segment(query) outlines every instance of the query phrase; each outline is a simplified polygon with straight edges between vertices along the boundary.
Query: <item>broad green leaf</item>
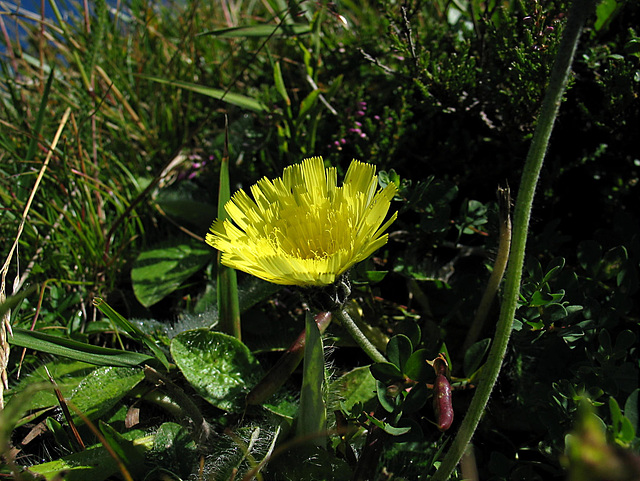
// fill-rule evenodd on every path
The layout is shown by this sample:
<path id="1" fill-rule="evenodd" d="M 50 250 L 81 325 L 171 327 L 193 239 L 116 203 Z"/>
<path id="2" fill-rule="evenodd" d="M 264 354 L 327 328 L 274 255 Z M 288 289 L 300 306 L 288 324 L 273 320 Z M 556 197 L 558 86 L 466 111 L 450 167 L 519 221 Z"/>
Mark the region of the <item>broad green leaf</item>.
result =
<path id="1" fill-rule="evenodd" d="M 211 259 L 214 251 L 206 245 L 199 243 L 175 243 L 157 247 L 141 253 L 136 260 L 131 272 L 134 294 L 141 304 L 148 307 L 158 302 L 180 287 L 182 283 L 207 264 Z"/>
<path id="2" fill-rule="evenodd" d="M 417 322 L 411 319 L 406 320 L 402 321 L 395 326 L 394 331 L 397 334 L 403 334 L 408 337 L 411 342 L 414 349 L 420 344 L 422 333 L 421 335 L 421 330 Z"/>
<path id="3" fill-rule="evenodd" d="M 145 378 L 142 369 L 126 367 L 100 367 L 93 371 L 82 380 L 68 400 L 82 413 L 91 420 L 95 419 L 106 413 L 118 404 L 122 398 L 128 394 L 132 389 Z M 73 409 L 69 409 L 76 422 L 81 421 Z"/>
<path id="4" fill-rule="evenodd" d="M 315 435 L 326 432 L 326 408 L 323 395 L 324 375 L 324 360 L 322 340 L 321 335 L 311 313 L 307 310 L 305 319 L 306 329 L 306 340 L 304 356 L 303 375 L 297 426 L 297 435 L 303 437 Z M 326 435 L 320 435 L 313 438 L 310 444 L 318 446 L 326 446 Z"/>
<path id="5" fill-rule="evenodd" d="M 397 392 L 398 386 L 396 386 L 396 390 L 395 397 L 392 393 L 388 393 L 388 385 L 380 381 L 376 381 L 376 395 L 379 402 L 383 409 L 392 414 L 398 407 L 403 397 Z"/>
<path id="6" fill-rule="evenodd" d="M 7 400 L 11 399 L 30 385 L 37 383 L 44 383 L 49 387 L 39 391 L 30 396 L 25 409 L 30 410 L 49 408 L 58 405 L 58 401 L 46 372 L 48 370 L 62 394 L 66 399 L 70 396 L 72 392 L 78 385 L 89 373 L 95 369 L 95 365 L 87 363 L 65 359 L 60 359 L 41 366 L 25 376 L 22 376 L 20 382 L 11 389 L 6 395 Z"/>
<path id="7" fill-rule="evenodd" d="M 428 353 L 426 349 L 422 349 L 415 351 L 405 363 L 404 373 L 408 378 L 418 382 L 427 382 L 434 378 L 434 372 L 432 367 L 426 362 L 429 357 Z"/>
<path id="8" fill-rule="evenodd" d="M 392 363 L 402 372 L 404 372 L 405 364 L 408 359 L 411 355 L 413 351 L 413 347 L 411 342 L 408 337 L 402 334 L 397 334 L 390 339 L 387 345 L 386 350 L 387 357 L 391 363 Z"/>
<path id="9" fill-rule="evenodd" d="M 165 422 L 160 426 L 155 435 L 152 452 L 148 456 L 153 465 L 160 468 L 173 469 L 178 469 L 178 473 L 183 479 L 187 479 L 193 470 L 193 466 L 197 463 L 197 447 L 188 428 L 179 424 L 171 422 Z"/>
<path id="10" fill-rule="evenodd" d="M 43 333 L 39 331 L 34 331 L 18 328 L 13 328 L 13 336 L 9 336 L 9 344 L 68 358 L 102 366 L 127 366 L 131 367 L 154 361 L 153 357 L 143 354 L 96 346 L 66 338 Z"/>
<path id="11" fill-rule="evenodd" d="M 608 280 L 616 277 L 623 268 L 625 263 L 628 259 L 628 253 L 624 246 L 618 246 L 607 251 L 604 255 L 602 260 L 601 271 L 604 278 Z"/>
<path id="12" fill-rule="evenodd" d="M 403 413 L 407 414 L 419 411 L 426 403 L 432 392 L 432 390 L 427 388 L 426 384 L 422 383 L 418 383 L 412 387 L 405 398 L 403 405 Z"/>
<path id="13" fill-rule="evenodd" d="M 144 462 L 144 453 L 135 446 L 132 441 L 125 439 L 120 433 L 107 423 L 100 421 L 99 428 L 105 439 L 114 452 L 130 472 L 134 476 L 143 474 L 145 469 Z"/>
<path id="14" fill-rule="evenodd" d="M 595 31 L 599 31 L 607 28 L 614 17 L 622 7 L 624 3 L 617 0 L 601 0 L 596 7 L 596 20 L 594 24 Z"/>
<path id="15" fill-rule="evenodd" d="M 488 351 L 491 340 L 490 338 L 486 338 L 474 343 L 466 352 L 464 358 L 463 369 L 466 377 L 471 377 L 478 369 L 487 351 Z"/>
<path id="16" fill-rule="evenodd" d="M 639 397 L 640 389 L 635 389 L 629 396 L 626 401 L 624 407 L 624 413 L 631 423 L 634 428 L 635 432 L 640 432 L 639 413 Z"/>
<path id="17" fill-rule="evenodd" d="M 204 329 L 197 329 L 182 332 L 173 339 L 171 345 L 171 352 L 174 360 L 187 380 L 200 395 L 207 401 L 218 408 L 228 411 L 241 411 L 245 405 L 245 397 L 253 385 L 257 383 L 264 373 L 259 364 L 245 345 L 233 337 L 225 334 Z"/>
<path id="18" fill-rule="evenodd" d="M 265 25 L 243 26 L 233 27 L 204 32 L 199 35 L 211 35 L 223 38 L 252 37 L 288 36 L 310 33 L 311 29 L 310 25 L 306 24 L 280 24 L 278 25 Z"/>
<path id="19" fill-rule="evenodd" d="M 142 75 L 139 77 L 152 81 L 191 91 L 213 98 L 215 98 L 236 106 L 257 112 L 265 112 L 269 110 L 264 104 L 257 100 L 243 95 L 230 92 L 225 92 L 225 90 L 179 81 L 172 81 L 156 77 Z"/>
<path id="20" fill-rule="evenodd" d="M 367 365 L 353 369 L 331 383 L 330 392 L 335 393 L 343 400 L 344 405 L 349 412 L 355 404 L 359 402 L 363 404 L 376 397 L 376 381 Z"/>
<path id="21" fill-rule="evenodd" d="M 115 475 L 120 472 L 116 461 L 100 443 L 89 447 L 84 451 L 72 454 L 64 457 L 57 460 L 29 467 L 29 471 L 39 475 L 43 476 L 47 479 L 64 479 L 66 481 L 102 481 Z M 147 436 L 134 440 L 132 443 L 134 449 L 139 450 L 141 455 L 151 450 L 155 436 Z M 60 478 L 59 474 L 64 471 L 64 477 Z"/>
<path id="22" fill-rule="evenodd" d="M 386 385 L 392 384 L 392 383 L 405 380 L 402 373 L 395 364 L 387 362 L 373 363 L 369 368 L 373 377 L 381 382 Z"/>

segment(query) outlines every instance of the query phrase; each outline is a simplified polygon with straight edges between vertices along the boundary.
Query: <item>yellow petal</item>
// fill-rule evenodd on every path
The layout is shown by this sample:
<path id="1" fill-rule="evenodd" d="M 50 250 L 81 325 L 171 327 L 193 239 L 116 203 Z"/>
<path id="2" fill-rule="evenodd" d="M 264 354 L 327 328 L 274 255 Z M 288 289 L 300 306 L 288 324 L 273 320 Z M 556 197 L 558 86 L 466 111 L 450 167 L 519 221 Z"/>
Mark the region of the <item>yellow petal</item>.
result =
<path id="1" fill-rule="evenodd" d="M 366 258 L 388 241 L 388 235 L 384 233 L 395 219 L 396 214 L 384 222 L 397 187 L 392 183 L 382 190 L 378 190 L 375 166 L 354 160 L 349 167 L 342 186 L 337 186 L 337 172 L 335 168 L 325 168 L 321 157 L 313 157 L 286 168 L 282 177 L 272 180 L 263 178 L 250 188 L 253 199 L 243 191 L 238 191 L 224 207 L 230 219 L 214 221 L 205 241 L 222 252 L 222 263 L 277 284 L 306 286 L 331 284 L 340 275 L 356 263 Z"/>

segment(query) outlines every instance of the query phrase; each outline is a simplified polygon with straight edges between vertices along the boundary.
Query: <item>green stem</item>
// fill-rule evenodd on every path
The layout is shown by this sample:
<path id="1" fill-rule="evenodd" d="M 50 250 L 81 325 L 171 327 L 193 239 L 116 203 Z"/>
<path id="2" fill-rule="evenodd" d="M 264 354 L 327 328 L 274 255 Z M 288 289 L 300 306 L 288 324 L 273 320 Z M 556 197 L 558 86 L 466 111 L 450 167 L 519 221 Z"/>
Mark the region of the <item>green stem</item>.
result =
<path id="1" fill-rule="evenodd" d="M 471 439 L 483 413 L 500 371 L 510 336 L 518 298 L 523 266 L 527 234 L 535 190 L 553 126 L 558 112 L 579 38 L 587 17 L 593 10 L 595 0 L 575 0 L 572 5 L 563 36 L 551 74 L 548 88 L 542 104 L 538 121 L 524 167 L 519 191 L 514 211 L 512 248 L 507 271 L 502 306 L 494 340 L 486 363 L 483 370 L 483 374 L 468 411 L 450 448 L 431 481 L 444 481 L 448 479 L 458 463 Z"/>
<path id="2" fill-rule="evenodd" d="M 338 318 L 342 325 L 349 333 L 355 341 L 374 362 L 387 362 L 387 360 L 366 337 L 358 327 L 351 317 L 346 312 L 344 309 L 340 309 L 333 313 Z"/>

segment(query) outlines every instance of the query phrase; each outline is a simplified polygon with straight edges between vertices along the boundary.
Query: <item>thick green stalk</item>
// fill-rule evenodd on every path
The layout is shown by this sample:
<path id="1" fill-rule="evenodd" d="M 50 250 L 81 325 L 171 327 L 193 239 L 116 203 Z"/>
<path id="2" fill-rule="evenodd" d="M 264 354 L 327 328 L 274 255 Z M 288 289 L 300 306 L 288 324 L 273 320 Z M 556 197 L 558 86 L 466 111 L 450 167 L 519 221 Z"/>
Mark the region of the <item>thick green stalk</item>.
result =
<path id="1" fill-rule="evenodd" d="M 483 374 L 468 411 L 451 446 L 431 481 L 444 481 L 448 479 L 458 463 L 471 439 L 483 413 L 500 371 L 512 329 L 522 274 L 527 234 L 535 190 L 553 126 L 558 112 L 579 38 L 587 17 L 593 10 L 595 0 L 575 0 L 572 5 L 557 56 L 552 70 L 548 88 L 542 104 L 538 121 L 524 168 L 514 211 L 512 248 L 507 271 L 502 306 L 494 340 L 486 363 L 483 370 Z"/>
<path id="2" fill-rule="evenodd" d="M 366 337 L 347 313 L 344 309 L 337 309 L 333 314 L 338 318 L 344 328 L 347 330 L 354 340 L 374 362 L 387 362 L 387 360 Z"/>

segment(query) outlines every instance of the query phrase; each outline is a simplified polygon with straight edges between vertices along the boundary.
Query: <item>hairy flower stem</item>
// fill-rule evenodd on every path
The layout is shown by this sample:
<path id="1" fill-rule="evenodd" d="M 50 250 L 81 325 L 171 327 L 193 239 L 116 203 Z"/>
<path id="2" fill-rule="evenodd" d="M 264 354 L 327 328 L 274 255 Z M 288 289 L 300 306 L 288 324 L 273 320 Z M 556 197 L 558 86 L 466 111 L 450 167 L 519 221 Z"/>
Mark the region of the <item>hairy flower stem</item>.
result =
<path id="1" fill-rule="evenodd" d="M 514 211 L 512 247 L 506 277 L 502 306 L 494 340 L 486 363 L 483 370 L 483 374 L 468 411 L 451 446 L 431 481 L 444 481 L 448 479 L 465 451 L 481 418 L 499 373 L 511 333 L 518 297 L 523 268 L 526 240 L 535 190 L 550 137 L 563 95 L 579 38 L 588 15 L 592 13 L 596 0 L 576 0 L 572 4 L 563 36 L 551 74 L 548 88 L 542 104 L 538 121 L 524 168 Z"/>
<path id="2" fill-rule="evenodd" d="M 344 309 L 339 309 L 334 312 L 334 315 L 338 318 L 342 325 L 346 329 L 355 341 L 374 362 L 387 362 L 387 360 L 366 337 L 358 327 L 351 317 L 347 313 Z"/>

